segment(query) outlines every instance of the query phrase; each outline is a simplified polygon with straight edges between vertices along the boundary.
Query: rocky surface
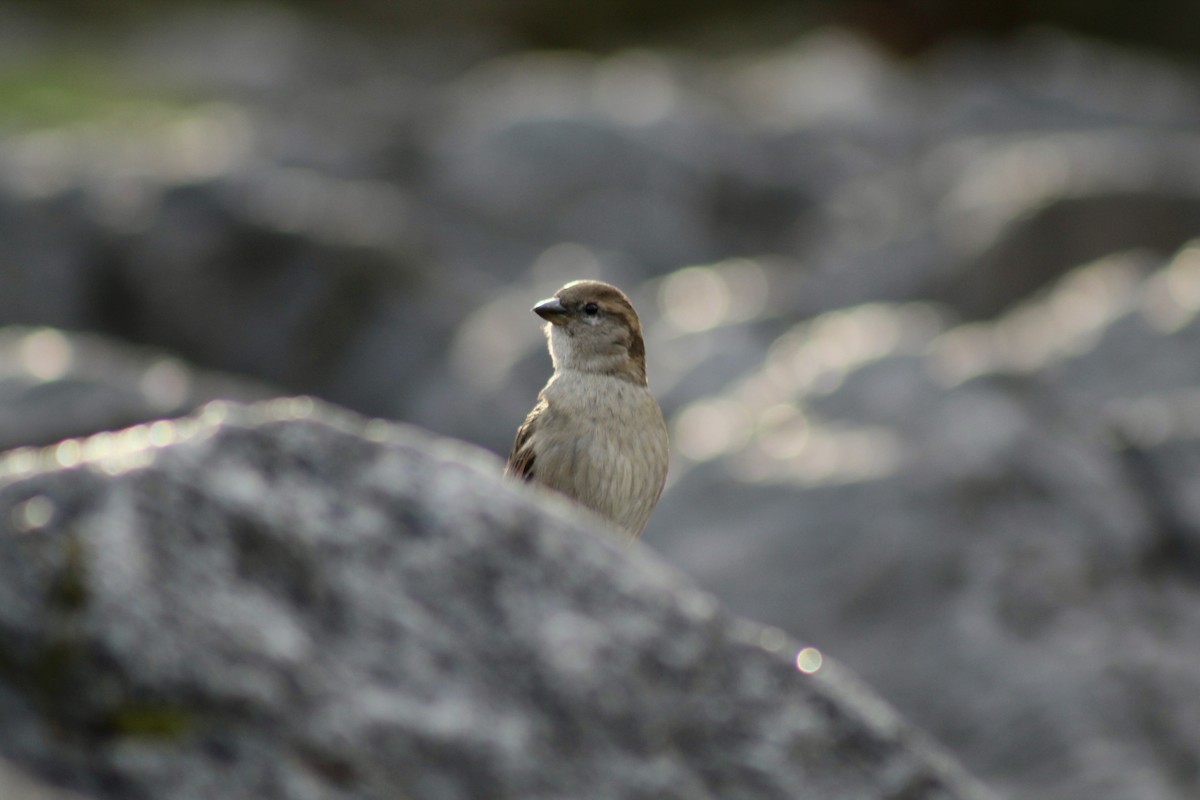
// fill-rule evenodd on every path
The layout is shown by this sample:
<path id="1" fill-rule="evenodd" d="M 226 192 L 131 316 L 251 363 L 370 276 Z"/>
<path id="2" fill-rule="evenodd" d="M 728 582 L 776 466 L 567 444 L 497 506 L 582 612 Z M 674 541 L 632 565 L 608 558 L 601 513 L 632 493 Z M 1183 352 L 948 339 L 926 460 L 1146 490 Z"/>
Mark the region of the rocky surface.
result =
<path id="1" fill-rule="evenodd" d="M 0 795 L 7 800 L 80 800 L 80 795 L 55 788 L 29 775 L 23 770 L 4 761 L 0 761 Z"/>
<path id="2" fill-rule="evenodd" d="M 0 677 L 0 751 L 15 764 L 90 797 L 431 798 L 963 798 L 993 797 L 839 666 L 799 647 L 781 632 L 734 618 L 656 559 L 556 499 L 502 480 L 492 457 L 407 429 L 335 415 L 302 398 L 243 408 L 211 404 L 197 417 L 173 422 L 158 448 L 131 430 L 103 439 L 77 468 L 43 470 L 12 455 L 0 464 Z"/>
<path id="3" fill-rule="evenodd" d="M 486 36 L 383 42 L 262 8 L 199 13 L 131 30 L 104 55 L 105 106 L 59 125 L 4 124 L 0 142 L 0 322 L 58 326 L 59 333 L 23 328 L 0 340 L 1 445 L 37 444 L 179 412 L 232 390 L 211 387 L 164 405 L 141 396 L 155 354 L 78 384 L 56 378 L 58 341 L 83 328 L 168 349 L 167 378 L 194 361 L 505 450 L 549 367 L 531 304 L 571 277 L 604 277 L 629 290 L 647 326 L 651 381 L 666 408 L 675 445 L 671 482 L 644 540 L 739 613 L 769 622 L 843 660 L 990 784 L 1034 800 L 1190 800 L 1200 793 L 1194 654 L 1200 549 L 1198 289 L 1200 86 L 1191 69 L 1047 31 L 1025 33 L 1006 45 L 960 42 L 899 65 L 842 31 L 816 31 L 785 47 L 726 56 L 650 51 L 502 55 Z M 53 30 L 38 29 L 5 57 L 53 61 Z M 62 450 L 68 464 L 83 456 L 78 442 Z"/>
<path id="4" fill-rule="evenodd" d="M 744 258 L 758 278 L 740 315 L 793 321 L 862 302 L 935 299 L 968 318 L 989 318 L 1076 266 L 1108 253 L 1139 246 L 1170 253 L 1191 237 L 1200 190 L 1200 98 L 1188 73 L 1151 59 L 1047 34 L 1028 34 L 1009 47 L 949 46 L 903 68 L 848 34 L 824 30 L 779 49 L 720 58 L 636 50 L 600 57 L 572 54 L 498 55 L 472 38 L 382 43 L 261 7 L 195 14 L 134 29 L 97 69 L 108 100 L 87 117 L 51 128 L 15 124 L 0 141 L 1 322 L 84 328 L 163 347 L 207 368 L 240 371 L 368 413 L 406 419 L 501 450 L 545 364 L 525 308 L 569 278 L 589 273 L 623 285 L 668 341 L 680 330 L 658 280 L 684 267 Z M 27 46 L 31 72 L 56 70 L 55 54 Z M 768 327 L 740 355 L 750 367 L 778 331 Z M 650 350 L 656 375 L 678 370 L 661 342 Z"/>
<path id="5" fill-rule="evenodd" d="M 1200 647 L 1200 561 L 1197 556 L 1200 437 L 1196 366 L 1181 354 L 1195 351 L 1200 323 L 1176 302 L 1195 286 L 1195 249 L 1162 266 L 1117 257 L 1073 272 L 1047 295 L 985 325 L 949 326 L 928 306 L 874 306 L 822 317 L 775 349 L 760 370 L 683 411 L 675 443 L 696 457 L 695 467 L 682 460 L 658 513 L 673 524 L 650 532 L 650 541 L 734 608 L 838 652 L 912 719 L 943 736 L 978 774 L 1027 797 L 1183 798 L 1195 792 L 1200 673 L 1190 654 Z"/>
<path id="6" fill-rule="evenodd" d="M 136 424 L 183 414 L 213 399 L 250 401 L 275 396 L 279 392 L 260 381 L 196 369 L 161 349 L 131 347 L 99 335 L 67 332 L 56 329 L 10 326 L 0 329 L 0 451 L 23 446 L 41 446 L 102 431 L 112 431 Z"/>

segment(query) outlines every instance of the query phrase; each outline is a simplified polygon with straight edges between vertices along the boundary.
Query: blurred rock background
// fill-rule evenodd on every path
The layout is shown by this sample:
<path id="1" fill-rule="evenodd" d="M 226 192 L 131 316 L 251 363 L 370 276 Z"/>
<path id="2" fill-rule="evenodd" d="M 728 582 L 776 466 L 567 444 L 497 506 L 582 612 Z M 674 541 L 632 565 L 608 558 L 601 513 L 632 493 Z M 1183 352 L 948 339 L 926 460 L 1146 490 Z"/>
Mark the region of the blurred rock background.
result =
<path id="1" fill-rule="evenodd" d="M 675 450 L 669 487 L 644 540 L 744 615 L 773 624 L 843 660 L 991 785 L 1027 798 L 1194 798 L 1200 791 L 1200 445 L 1200 83 L 1188 49 L 1200 12 L 1188 4 L 956 3 L 593 3 L 566 15 L 550 3 L 459 0 L 430 10 L 413 4 L 111 4 L 103 14 L 79 2 L 0 5 L 0 325 L 0 446 L 39 445 L 185 411 L 206 399 L 306 392 L 368 414 L 407 421 L 503 452 L 550 368 L 531 304 L 573 277 L 603 277 L 629 290 L 647 326 L 651 379 L 671 423 Z"/>

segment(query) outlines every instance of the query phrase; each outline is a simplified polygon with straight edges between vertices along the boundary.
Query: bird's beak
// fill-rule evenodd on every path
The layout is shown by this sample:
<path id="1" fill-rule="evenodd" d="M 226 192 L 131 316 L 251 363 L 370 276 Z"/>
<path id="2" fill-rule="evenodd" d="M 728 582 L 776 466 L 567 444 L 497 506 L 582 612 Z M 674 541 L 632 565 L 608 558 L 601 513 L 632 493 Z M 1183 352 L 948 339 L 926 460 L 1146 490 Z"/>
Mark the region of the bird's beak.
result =
<path id="1" fill-rule="evenodd" d="M 534 306 L 532 310 L 541 317 L 551 323 L 557 325 L 565 325 L 567 321 L 568 311 L 557 297 L 552 297 L 541 301 Z"/>

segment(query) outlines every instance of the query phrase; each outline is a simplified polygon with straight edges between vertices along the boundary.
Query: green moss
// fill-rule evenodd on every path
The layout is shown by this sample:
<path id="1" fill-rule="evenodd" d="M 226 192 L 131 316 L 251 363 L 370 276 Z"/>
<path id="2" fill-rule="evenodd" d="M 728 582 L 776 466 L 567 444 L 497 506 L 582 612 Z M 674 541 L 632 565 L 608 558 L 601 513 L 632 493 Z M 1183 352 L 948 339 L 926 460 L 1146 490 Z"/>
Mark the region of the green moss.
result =
<path id="1" fill-rule="evenodd" d="M 66 685 L 68 677 L 82 658 L 81 648 L 76 642 L 65 640 L 58 640 L 47 643 L 40 651 L 33 665 L 31 676 L 38 696 L 50 701 L 58 697 Z"/>
<path id="2" fill-rule="evenodd" d="M 89 685 L 99 664 L 89 647 L 85 632 L 76 616 L 87 606 L 89 600 L 87 547 L 84 538 L 74 531 L 62 537 L 58 570 L 46 590 L 46 614 L 40 646 L 27 653 L 12 652 L 0 646 L 0 680 L 16 686 L 39 711 L 49 728 L 62 734 L 96 738 L 129 737 L 160 741 L 173 741 L 190 734 L 197 725 L 196 715 L 190 711 L 155 698 L 103 700 L 104 692 L 96 696 Z"/>
<path id="3" fill-rule="evenodd" d="M 60 640 L 46 644 L 25 670 L 0 658 L 0 678 L 25 686 L 30 698 L 51 727 L 61 731 L 85 732 L 102 737 L 130 737 L 168 741 L 187 736 L 196 726 L 196 717 L 192 712 L 160 701 L 119 701 L 115 706 L 97 707 L 88 702 L 83 674 L 86 655 L 78 642 Z"/>
<path id="4" fill-rule="evenodd" d="M 177 739 L 187 735 L 194 728 L 195 719 L 193 714 L 183 709 L 161 704 L 146 704 L 130 703 L 117 709 L 111 714 L 108 726 L 115 735 L 141 738 L 167 740 Z"/>
<path id="5" fill-rule="evenodd" d="M 65 538 L 62 567 L 50 589 L 49 603 L 51 607 L 64 612 L 75 613 L 83 610 L 89 600 L 87 559 L 86 548 L 81 538 L 77 535 L 71 535 Z"/>
<path id="6" fill-rule="evenodd" d="M 57 127 L 84 122 L 142 115 L 153 111 L 175 110 L 186 104 L 180 98 L 139 89 L 100 61 L 91 61 L 81 58 L 63 58 L 24 65 L 19 68 L 0 71 L 0 129 L 25 130 Z"/>

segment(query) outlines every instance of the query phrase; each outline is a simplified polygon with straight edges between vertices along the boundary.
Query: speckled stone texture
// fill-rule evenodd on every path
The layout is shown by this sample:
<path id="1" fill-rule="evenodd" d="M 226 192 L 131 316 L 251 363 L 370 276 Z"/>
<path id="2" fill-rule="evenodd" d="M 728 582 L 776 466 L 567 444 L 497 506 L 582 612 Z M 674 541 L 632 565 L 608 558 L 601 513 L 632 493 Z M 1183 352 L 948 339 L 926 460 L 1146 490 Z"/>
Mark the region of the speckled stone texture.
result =
<path id="1" fill-rule="evenodd" d="M 555 497 L 499 478 L 499 462 L 479 451 L 402 427 L 360 420 L 298 398 L 245 407 L 212 404 L 195 417 L 111 436 L 71 469 L 55 465 L 59 447 L 0 461 L 0 756 L 45 780 L 97 798 L 502 798 L 757 798 L 985 800 L 990 794 L 829 658 L 812 674 L 797 669 L 798 646 L 778 631 L 737 619 L 652 556 Z"/>

